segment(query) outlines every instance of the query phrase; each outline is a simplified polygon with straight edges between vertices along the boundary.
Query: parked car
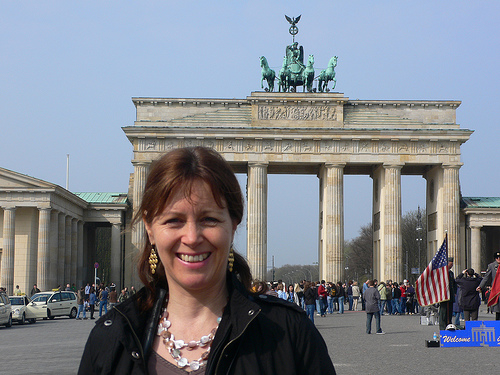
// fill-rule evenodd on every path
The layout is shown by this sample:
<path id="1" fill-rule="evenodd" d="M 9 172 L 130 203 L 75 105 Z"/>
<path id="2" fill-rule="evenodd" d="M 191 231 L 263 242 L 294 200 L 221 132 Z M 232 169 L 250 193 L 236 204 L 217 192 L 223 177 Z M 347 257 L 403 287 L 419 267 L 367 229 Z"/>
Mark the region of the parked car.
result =
<path id="1" fill-rule="evenodd" d="M 45 310 L 46 318 L 53 319 L 57 316 L 69 316 L 69 318 L 75 318 L 77 314 L 77 305 L 76 294 L 71 291 L 52 291 L 50 292 L 40 292 L 33 295 L 31 299 L 32 307 L 38 310 L 37 314 L 43 315 Z"/>
<path id="2" fill-rule="evenodd" d="M 12 308 L 12 320 L 17 322 L 22 325 L 27 321 L 31 323 L 35 323 L 37 319 L 47 318 L 47 310 L 35 307 L 28 297 L 24 295 L 25 296 L 9 296 Z"/>
<path id="3" fill-rule="evenodd" d="M 11 327 L 12 325 L 12 312 L 10 300 L 5 292 L 0 292 L 0 325 L 4 325 L 7 327 Z"/>

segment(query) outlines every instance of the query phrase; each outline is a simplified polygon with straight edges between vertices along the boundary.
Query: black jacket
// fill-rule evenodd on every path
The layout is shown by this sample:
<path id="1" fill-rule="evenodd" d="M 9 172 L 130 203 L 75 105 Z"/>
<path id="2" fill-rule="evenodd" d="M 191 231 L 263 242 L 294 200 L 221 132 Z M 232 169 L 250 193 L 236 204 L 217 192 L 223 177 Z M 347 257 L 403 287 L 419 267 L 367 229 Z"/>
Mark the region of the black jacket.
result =
<path id="1" fill-rule="evenodd" d="M 458 304 L 463 310 L 472 311 L 477 310 L 480 306 L 481 302 L 479 292 L 475 291 L 480 284 L 482 279 L 477 273 L 472 277 L 466 276 L 462 273 L 457 277 L 456 282 L 461 290 L 459 299 L 458 300 Z"/>
<path id="2" fill-rule="evenodd" d="M 229 285 L 230 298 L 214 340 L 207 365 L 206 374 L 250 374 L 254 375 L 277 374 L 318 374 L 336 374 L 325 343 L 320 334 L 301 308 L 281 299 L 266 295 L 255 297 L 248 294 L 234 276 Z M 166 292 L 162 290 L 158 290 L 158 298 L 152 310 L 145 313 L 140 313 L 136 303 L 138 294 L 147 292 L 143 288 L 137 295 L 118 305 L 102 318 L 98 320 L 88 339 L 78 373 L 82 375 L 95 374 L 147 374 L 147 364 Z"/>

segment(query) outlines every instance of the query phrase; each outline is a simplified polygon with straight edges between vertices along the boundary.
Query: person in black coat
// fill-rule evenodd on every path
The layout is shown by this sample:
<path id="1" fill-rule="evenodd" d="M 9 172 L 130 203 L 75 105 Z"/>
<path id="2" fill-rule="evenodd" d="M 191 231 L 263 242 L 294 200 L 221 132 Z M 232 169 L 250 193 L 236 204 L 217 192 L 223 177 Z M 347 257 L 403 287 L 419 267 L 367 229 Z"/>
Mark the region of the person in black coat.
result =
<path id="1" fill-rule="evenodd" d="M 252 290 L 252 276 L 246 260 L 234 250 L 232 245 L 236 229 L 242 220 L 244 202 L 239 183 L 229 165 L 217 152 L 209 148 L 196 147 L 175 149 L 154 162 L 151 166 L 144 190 L 144 194 L 133 223 L 143 222 L 146 230 L 143 247 L 138 264 L 139 276 L 145 286 L 131 298 L 118 305 L 96 322 L 85 347 L 78 373 L 82 375 L 95 374 L 121 374 L 177 373 L 178 368 L 189 369 L 194 374 L 288 374 L 335 374 L 335 370 L 323 338 L 301 308 L 294 304 Z"/>
<path id="2" fill-rule="evenodd" d="M 494 255 L 495 260 L 488 265 L 487 271 L 481 283 L 478 288 L 479 292 L 487 286 L 492 285 L 494 281 L 496 276 L 497 270 L 500 264 L 500 252 L 496 252 Z M 496 313 L 496 320 L 500 320 L 500 297 L 498 303 L 492 306 L 491 307 L 491 311 Z"/>
<path id="3" fill-rule="evenodd" d="M 460 289 L 458 304 L 460 308 L 462 308 L 464 312 L 464 317 L 465 321 L 474 320 L 478 320 L 478 312 L 481 302 L 480 295 L 477 289 L 481 282 L 482 278 L 481 276 L 475 273 L 474 269 L 470 268 L 465 270 L 456 278 L 456 282 Z"/>

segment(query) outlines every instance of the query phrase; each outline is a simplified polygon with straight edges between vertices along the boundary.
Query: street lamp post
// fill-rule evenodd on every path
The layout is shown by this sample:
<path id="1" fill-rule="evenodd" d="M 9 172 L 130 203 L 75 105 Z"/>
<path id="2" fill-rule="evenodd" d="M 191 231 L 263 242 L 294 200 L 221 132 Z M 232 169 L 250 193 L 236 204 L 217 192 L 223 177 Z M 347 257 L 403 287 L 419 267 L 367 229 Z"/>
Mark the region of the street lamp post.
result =
<path id="1" fill-rule="evenodd" d="M 422 217 L 420 209 L 420 206 L 418 206 L 417 215 L 417 225 L 416 229 L 417 233 L 418 255 L 418 268 L 419 274 L 421 271 L 421 244 L 422 238 L 421 231 L 423 230 L 422 225 Z"/>
<path id="2" fill-rule="evenodd" d="M 307 272 L 308 272 L 310 277 L 309 281 L 312 281 L 312 274 L 308 268 L 305 268 Z"/>
<path id="3" fill-rule="evenodd" d="M 295 272 L 301 272 L 304 276 L 304 280 L 307 279 L 307 276 L 303 271 L 299 270 L 295 270 Z"/>

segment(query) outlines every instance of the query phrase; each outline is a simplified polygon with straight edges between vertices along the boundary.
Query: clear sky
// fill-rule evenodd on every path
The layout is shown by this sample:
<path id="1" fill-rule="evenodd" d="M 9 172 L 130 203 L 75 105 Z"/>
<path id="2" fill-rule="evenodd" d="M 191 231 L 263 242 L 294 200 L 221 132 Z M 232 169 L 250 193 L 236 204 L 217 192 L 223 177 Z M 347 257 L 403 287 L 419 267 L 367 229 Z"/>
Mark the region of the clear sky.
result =
<path id="1" fill-rule="evenodd" d="M 279 71 L 286 46 L 292 41 L 284 15 L 295 17 L 302 14 L 296 39 L 308 55 L 314 54 L 316 69 L 325 68 L 331 56 L 338 55 L 336 91 L 352 99 L 461 100 L 462 104 L 457 111 L 457 122 L 464 128 L 476 131 L 462 147 L 461 189 L 464 196 L 500 196 L 499 147 L 500 57 L 500 1 L 425 0 L 417 1 L 319 1 L 265 0 L 189 1 L 4 1 L 0 1 L 0 166 L 66 187 L 66 155 L 70 154 L 70 191 L 88 191 L 127 192 L 131 168 L 132 148 L 120 127 L 133 125 L 136 113 L 131 97 L 243 98 L 260 89 L 260 56 L 265 55 L 272 67 Z M 283 176 L 269 175 L 268 253 L 269 265 L 273 254 L 277 266 L 287 263 L 310 264 L 317 261 L 318 181 L 316 176 Z M 360 226 L 371 222 L 371 179 L 367 176 L 345 176 L 345 238 L 356 237 Z M 419 176 L 402 176 L 403 212 L 425 206 L 425 180 Z M 245 229 L 241 227 L 236 245 L 245 254 Z"/>

